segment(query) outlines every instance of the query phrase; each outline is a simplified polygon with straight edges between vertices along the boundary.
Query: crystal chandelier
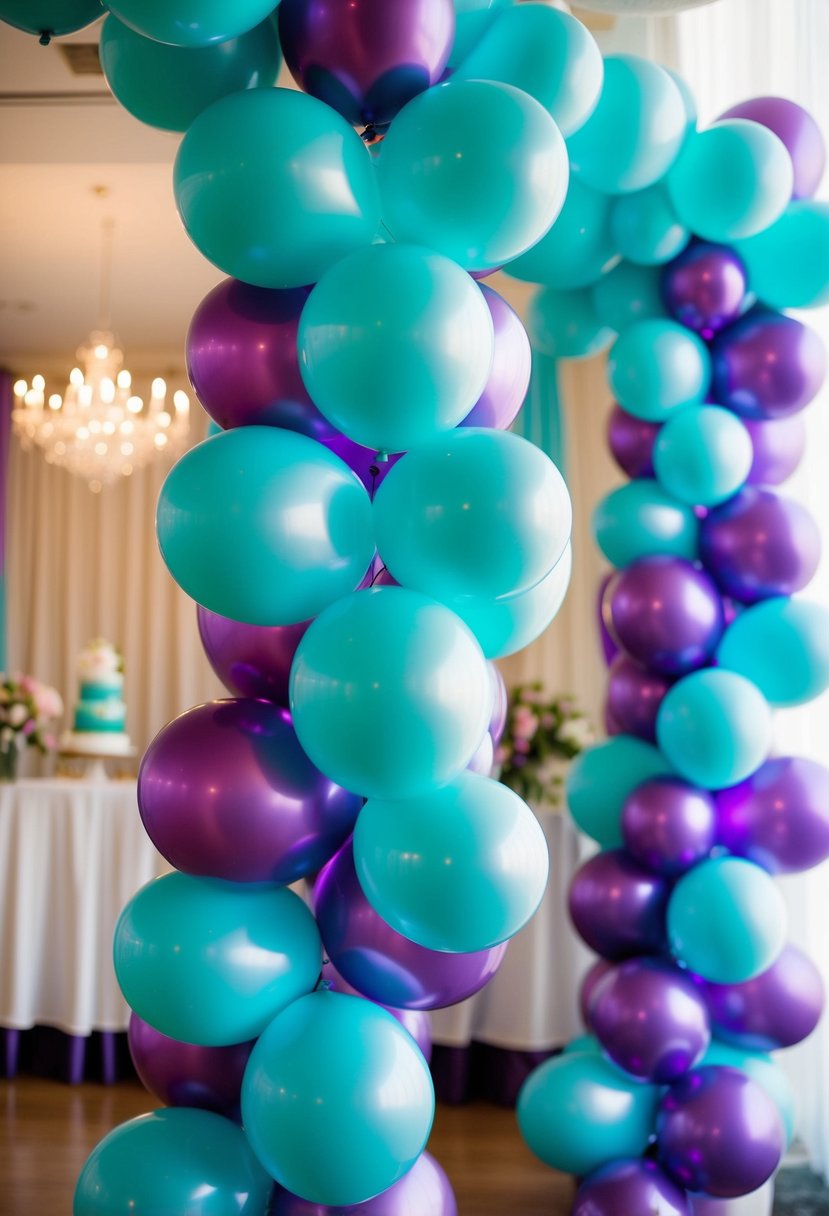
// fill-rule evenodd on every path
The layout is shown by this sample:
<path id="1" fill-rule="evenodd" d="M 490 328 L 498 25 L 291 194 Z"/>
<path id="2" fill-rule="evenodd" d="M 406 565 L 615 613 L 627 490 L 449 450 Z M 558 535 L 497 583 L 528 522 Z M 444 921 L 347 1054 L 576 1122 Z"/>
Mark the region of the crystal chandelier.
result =
<path id="1" fill-rule="evenodd" d="M 172 408 L 166 408 L 167 387 L 162 377 L 153 378 L 148 402 L 133 392 L 131 373 L 123 367 L 123 354 L 109 328 L 108 309 L 111 275 L 112 221 L 104 221 L 103 234 L 100 323 L 76 353 L 79 365 L 73 368 L 63 393 L 47 394 L 45 377 L 35 374 L 30 385 L 22 379 L 14 384 L 15 404 L 12 413 L 13 426 L 24 447 L 37 446 L 43 450 L 46 460 L 84 478 L 96 493 L 163 453 L 176 454 L 183 449 L 189 428 L 189 398 L 181 389 L 172 394 Z"/>

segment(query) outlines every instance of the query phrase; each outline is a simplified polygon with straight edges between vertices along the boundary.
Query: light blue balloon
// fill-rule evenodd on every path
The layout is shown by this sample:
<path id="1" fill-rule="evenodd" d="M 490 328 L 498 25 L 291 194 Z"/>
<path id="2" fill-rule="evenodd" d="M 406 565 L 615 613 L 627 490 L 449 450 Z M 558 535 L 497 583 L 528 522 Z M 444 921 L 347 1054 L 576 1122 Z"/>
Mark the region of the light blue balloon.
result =
<path id="1" fill-rule="evenodd" d="M 489 26 L 502 10 L 513 4 L 516 0 L 454 0 L 456 19 L 456 32 L 453 46 L 448 63 L 449 68 L 454 69 L 459 65 L 483 36 Z"/>
<path id="2" fill-rule="evenodd" d="M 382 919 L 404 937 L 428 949 L 465 954 L 491 948 L 515 935 L 536 911 L 544 894 L 548 873 L 548 853 L 543 831 L 528 805 L 506 785 L 468 770 L 440 789 L 422 797 L 391 801 L 369 798 L 359 816 L 353 842 L 355 868 L 365 896 Z"/>
<path id="3" fill-rule="evenodd" d="M 640 558 L 656 554 L 671 554 L 692 561 L 697 558 L 699 527 L 697 517 L 692 509 L 664 492 L 655 480 L 639 479 L 628 483 L 607 495 L 593 512 L 592 527 L 596 542 L 604 555 L 614 566 L 623 567 Z"/>
<path id="4" fill-rule="evenodd" d="M 289 889 L 204 880 L 174 871 L 149 883 L 138 892 L 122 911 L 114 935 L 114 965 L 119 984 L 128 1004 L 145 1021 L 172 1039 L 207 1046 L 231 1045 L 255 1038 L 281 1009 L 314 988 L 320 974 L 322 950 L 316 923 L 304 902 Z"/>
<path id="5" fill-rule="evenodd" d="M 196 601 L 212 611 L 237 621 L 261 625 L 284 625 L 307 620 L 360 584 L 374 553 L 370 500 L 360 480 L 335 454 L 307 436 L 270 427 L 247 426 L 220 433 L 193 448 L 178 461 L 163 484 L 157 510 L 157 533 L 162 556 L 175 580 Z"/>
<path id="6" fill-rule="evenodd" d="M 569 766 L 565 787 L 567 803 L 571 816 L 582 831 L 597 841 L 603 849 L 619 848 L 623 843 L 621 822 L 624 803 L 637 786 L 652 779 L 673 775 L 672 766 L 656 747 L 634 736 L 617 735 L 580 753 Z"/>
<path id="7" fill-rule="evenodd" d="M 425 245 L 449 256 L 471 271 L 495 268 L 519 256 L 541 239 L 559 215 L 567 192 L 569 166 L 564 138 L 548 112 L 526 93 L 507 85 L 485 80 L 451 80 L 419 94 L 400 111 L 384 139 L 377 162 L 384 222 L 395 241 Z"/>
<path id="8" fill-rule="evenodd" d="M 768 702 L 777 707 L 798 705 L 820 696 L 829 686 L 829 610 L 823 605 L 798 599 L 776 597 L 744 609 L 728 627 L 717 652 L 718 666 L 738 673 L 755 683 Z"/>
<path id="9" fill-rule="evenodd" d="M 321 990 L 298 1000 L 273 1021 L 256 1044 L 247 1065 L 242 1086 L 242 1112 L 245 1132 L 259 1160 L 283 1187 L 314 1205 L 336 1208 L 362 1203 L 390 1187 L 407 1173 L 425 1148 L 434 1116 L 434 1090 L 426 1061 L 412 1037 L 386 1009 L 359 997 Z"/>
<path id="10" fill-rule="evenodd" d="M 790 1144 L 794 1134 L 797 1116 L 795 1096 L 785 1071 L 769 1054 L 739 1049 L 713 1039 L 698 1067 L 703 1067 L 712 1065 L 736 1068 L 758 1083 L 769 1095 L 777 1105 L 785 1133 L 786 1145 Z"/>
<path id="11" fill-rule="evenodd" d="M 511 261 L 505 268 L 506 273 L 519 280 L 544 284 L 558 291 L 586 286 L 594 282 L 619 259 L 619 255 L 613 244 L 610 227 L 612 200 L 572 177 L 564 204 L 558 217 L 546 235 L 527 252 Z"/>
<path id="12" fill-rule="evenodd" d="M 620 334 L 638 321 L 655 318 L 667 318 L 668 314 L 662 299 L 659 272 L 650 267 L 641 266 L 623 260 L 600 277 L 592 286 L 591 293 L 597 316 L 606 326 Z"/>
<path id="13" fill-rule="evenodd" d="M 672 411 L 703 399 L 709 389 L 711 374 L 711 360 L 706 344 L 695 334 L 673 320 L 647 319 L 627 328 L 611 349 L 608 364 L 608 380 L 620 405 L 628 412 L 647 421 L 663 422 Z"/>
<path id="14" fill-rule="evenodd" d="M 611 220 L 611 230 L 614 242 L 625 259 L 640 265 L 658 265 L 669 261 L 680 253 L 690 241 L 691 233 L 680 221 L 663 184 L 659 183 L 644 190 L 622 195 L 614 202 Z"/>
<path id="15" fill-rule="evenodd" d="M 810 199 L 791 202 L 782 216 L 764 231 L 744 241 L 738 242 L 736 247 L 748 270 L 750 289 L 766 304 L 777 309 L 821 307 L 829 303 L 829 202 L 817 202 Z"/>
<path id="16" fill-rule="evenodd" d="M 588 1053 L 572 1053 L 551 1058 L 533 1072 L 520 1091 L 516 1111 L 520 1132 L 531 1151 L 552 1168 L 584 1177 L 610 1160 L 640 1156 L 646 1149 L 653 1133 L 660 1094 L 660 1087 L 635 1081 L 613 1065 Z"/>
<path id="17" fill-rule="evenodd" d="M 713 506 L 733 496 L 744 484 L 752 467 L 754 456 L 752 439 L 745 425 L 731 411 L 715 406 L 689 406 L 673 414 L 661 428 L 654 444 L 653 463 L 657 478 L 665 490 L 681 501 L 692 505 Z"/>
<path id="18" fill-rule="evenodd" d="M 531 300 L 527 320 L 527 327 L 534 350 L 558 359 L 577 359 L 590 357 L 606 348 L 613 339 L 613 333 L 598 317 L 591 291 L 585 288 L 559 292 L 549 288 L 543 288 Z"/>
<path id="19" fill-rule="evenodd" d="M 527 591 L 547 576 L 559 560 L 570 537 L 573 513 L 565 482 L 553 461 L 534 444 L 510 432 L 480 428 L 462 428 L 428 441 L 403 457 L 387 475 L 374 500 L 375 533 L 379 553 L 397 582 L 440 600 L 467 595 L 491 599 Z"/>
<path id="20" fill-rule="evenodd" d="M 601 92 L 604 70 L 602 55 L 595 40 L 582 23 L 571 16 L 540 3 L 524 3 L 505 9 L 495 17 L 475 46 L 457 67 L 454 79 L 492 80 L 514 86 L 535 98 L 551 115 L 566 138 L 583 125 L 596 106 Z"/>
<path id="21" fill-rule="evenodd" d="M 471 631 L 452 611 L 413 590 L 382 586 L 345 597 L 321 614 L 301 639 L 291 670 L 290 699 L 294 727 L 302 746 L 317 767 L 338 784 L 367 797 L 406 798 L 426 793 L 450 781 L 472 759 L 488 726 L 492 700 L 492 686 L 486 660 Z"/>
<path id="22" fill-rule="evenodd" d="M 693 783 L 712 790 L 737 784 L 752 774 L 767 758 L 771 743 L 772 721 L 769 705 L 756 685 L 746 678 L 731 671 L 710 668 L 693 672 L 676 683 L 664 697 L 657 714 L 656 731 L 659 746 L 681 776 Z"/>
<path id="23" fill-rule="evenodd" d="M 685 139 L 687 124 L 686 109 L 677 83 L 663 68 L 642 58 L 629 55 L 606 56 L 603 88 L 598 104 L 589 119 L 567 143 L 572 169 L 587 184 L 608 194 L 642 190 L 661 179 L 674 161 Z"/>
<path id="24" fill-rule="evenodd" d="M 191 124 L 180 145 L 174 168 L 174 187 L 177 206 L 186 231 L 201 253 L 227 274 L 248 283 L 271 288 L 290 288 L 317 282 L 330 267 L 355 249 L 371 244 L 380 225 L 379 198 L 371 157 L 359 136 L 343 117 L 315 98 L 291 89 L 252 89 L 227 95 L 207 108 Z"/>
<path id="25" fill-rule="evenodd" d="M 332 268 L 312 291 L 300 317 L 298 343 L 301 374 L 312 401 L 335 428 L 365 447 L 392 452 L 405 451 L 462 422 L 483 393 L 492 367 L 494 340 L 493 320 L 481 289 L 458 264 L 432 250 L 411 245 L 378 244 L 352 254 Z"/>
<path id="26" fill-rule="evenodd" d="M 245 1134 L 235 1123 L 213 1112 L 185 1107 L 172 1107 L 139 1116 L 113 1129 L 98 1143 L 86 1162 L 76 1184 L 73 1208 L 74 1216 L 158 1216 L 162 1213 L 203 1213 L 208 1216 L 261 1216 L 267 1207 L 274 1184 L 253 1153 Z"/>
<path id="27" fill-rule="evenodd" d="M 668 937 L 673 954 L 694 973 L 713 983 L 736 984 L 748 981 L 769 968 L 780 954 L 786 942 L 787 920 L 786 908 L 778 886 L 763 868 L 742 858 L 719 857 L 703 861 L 685 874 L 676 885 L 670 897 L 667 912 Z"/>
<path id="28" fill-rule="evenodd" d="M 782 141 L 765 126 L 742 119 L 720 121 L 704 131 L 691 134 L 667 178 L 668 191 L 679 218 L 696 235 L 715 242 L 726 242 L 751 236 L 767 228 L 781 216 L 792 195 L 793 173 L 791 158 Z"/>

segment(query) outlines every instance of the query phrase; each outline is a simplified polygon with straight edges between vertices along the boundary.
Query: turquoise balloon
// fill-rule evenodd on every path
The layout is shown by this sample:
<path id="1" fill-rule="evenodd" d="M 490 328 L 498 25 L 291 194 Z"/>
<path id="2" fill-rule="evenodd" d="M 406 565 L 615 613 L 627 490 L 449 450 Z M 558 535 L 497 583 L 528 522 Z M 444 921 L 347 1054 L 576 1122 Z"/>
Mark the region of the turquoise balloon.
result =
<path id="1" fill-rule="evenodd" d="M 212 1112 L 186 1107 L 171 1107 L 140 1116 L 117 1127 L 101 1140 L 88 1158 L 76 1183 L 73 1210 L 74 1216 L 160 1216 L 164 1213 L 191 1213 L 206 1216 L 260 1216 L 266 1209 L 274 1183 L 255 1157 L 242 1130 L 232 1121 Z"/>
<path id="2" fill-rule="evenodd" d="M 748 270 L 750 288 L 765 303 L 777 309 L 821 307 L 829 303 L 829 203 L 805 200 L 791 202 L 781 218 L 763 232 L 737 244 L 737 249 Z"/>
<path id="3" fill-rule="evenodd" d="M 585 288 L 559 292 L 549 288 L 544 288 L 533 297 L 529 306 L 527 326 L 534 350 L 558 359 L 577 359 L 590 357 L 606 348 L 613 339 L 613 333 L 598 317 L 591 292 Z"/>
<path id="4" fill-rule="evenodd" d="M 314 403 L 335 428 L 365 447 L 392 452 L 405 451 L 457 425 L 470 411 L 485 389 L 492 365 L 494 349 L 493 320 L 484 296 L 475 281 L 451 259 L 420 246 L 385 244 L 358 251 L 334 266 L 313 290 L 300 317 L 298 345 L 302 378 Z"/>
<path id="5" fill-rule="evenodd" d="M 369 798 L 359 815 L 353 841 L 355 868 L 364 894 L 378 915 L 399 934 L 429 950 L 463 953 L 487 950 L 515 935 L 537 910 L 546 889 L 549 861 L 544 833 L 529 806 L 505 784 L 465 771 L 444 787 L 422 797 L 391 801 Z"/>
<path id="6" fill-rule="evenodd" d="M 769 703 L 776 707 L 798 705 L 820 696 L 829 686 L 829 610 L 822 604 L 776 596 L 743 610 L 729 626 L 716 653 L 719 666 L 738 673 L 754 683 Z"/>
<path id="7" fill-rule="evenodd" d="M 692 783 L 712 790 L 737 784 L 752 774 L 766 759 L 770 750 L 772 725 L 769 705 L 756 685 L 744 677 L 730 671 L 711 668 L 692 672 L 669 689 L 658 710 L 656 728 L 659 746 L 680 775 Z"/>
<path id="8" fill-rule="evenodd" d="M 698 1067 L 703 1067 L 712 1065 L 736 1068 L 758 1083 L 777 1104 L 785 1134 L 786 1145 L 790 1144 L 794 1134 L 797 1116 L 795 1096 L 785 1070 L 776 1063 L 770 1054 L 742 1050 L 713 1039 Z"/>
<path id="9" fill-rule="evenodd" d="M 656 481 L 642 479 L 630 482 L 605 496 L 593 513 L 592 527 L 596 542 L 607 560 L 616 567 L 623 567 L 638 559 L 655 554 L 670 554 L 694 561 L 698 555 L 699 524 L 694 510 L 663 491 Z"/>
<path id="10" fill-rule="evenodd" d="M 196 47 L 225 42 L 250 30 L 264 20 L 277 7 L 272 0 L 178 0 L 173 4 L 168 0 L 107 0 L 107 7 L 123 22 L 141 34 L 162 43 L 187 47 Z"/>
<path id="11" fill-rule="evenodd" d="M 619 337 L 611 350 L 608 363 L 608 377 L 611 388 L 622 408 L 638 417 L 651 422 L 662 422 L 676 409 L 702 400 L 708 392 L 711 378 L 711 359 L 705 343 L 695 334 L 674 320 L 648 319 L 629 326 Z"/>
<path id="12" fill-rule="evenodd" d="M 316 923 L 304 902 L 289 889 L 199 879 L 173 871 L 147 884 L 127 903 L 117 923 L 114 940 L 114 962 L 117 979 L 128 1005 L 146 1022 L 172 1039 L 205 1046 L 231 1045 L 255 1038 L 281 1009 L 313 989 L 320 975 L 322 950 Z"/>
<path id="13" fill-rule="evenodd" d="M 793 170 L 790 156 L 781 140 L 767 128 L 748 120 L 736 119 L 720 122 L 705 130 L 691 135 L 667 178 L 667 187 L 676 212 L 682 222 L 697 235 L 714 242 L 726 242 L 750 236 L 767 228 L 781 216 L 791 197 L 793 186 Z"/>
<path id="14" fill-rule="evenodd" d="M 262 625 L 285 625 L 307 620 L 360 584 L 374 553 L 370 500 L 360 480 L 335 454 L 307 436 L 270 427 L 245 426 L 213 436 L 185 454 L 172 469 L 162 487 L 157 510 L 157 533 L 162 556 L 175 580 L 196 601 L 212 611 L 240 622 Z"/>
<path id="15" fill-rule="evenodd" d="M 572 178 L 561 213 L 545 236 L 528 251 L 505 266 L 506 272 L 513 277 L 524 281 L 540 283 L 559 291 L 586 286 L 594 282 L 619 259 L 619 255 L 613 244 L 610 226 L 612 201 L 609 197 L 591 189 L 578 179 Z"/>
<path id="16" fill-rule="evenodd" d="M 302 746 L 317 767 L 338 784 L 367 797 L 404 798 L 423 794 L 449 782 L 469 762 L 480 744 L 489 722 L 493 692 L 486 660 L 471 631 L 452 611 L 412 590 L 382 586 L 345 597 L 324 612 L 303 635 L 291 670 L 290 699 L 293 724 Z"/>
<path id="17" fill-rule="evenodd" d="M 308 1202 L 334 1208 L 362 1203 L 390 1187 L 407 1173 L 425 1148 L 434 1116 L 434 1092 L 428 1066 L 413 1038 L 387 1010 L 359 997 L 322 990 L 298 1000 L 273 1020 L 257 1043 L 248 1062 L 242 1085 L 242 1113 L 245 1132 L 258 1159 L 281 1185 Z"/>
<path id="18" fill-rule="evenodd" d="M 571 135 L 585 123 L 597 104 L 601 92 L 604 70 L 602 55 L 596 42 L 583 24 L 570 15 L 538 3 L 523 3 L 498 13 L 475 46 L 457 67 L 454 79 L 491 80 L 514 86 L 533 97 L 548 111 L 565 137 Z"/>
<path id="19" fill-rule="evenodd" d="M 185 131 L 202 111 L 226 94 L 246 89 L 271 87 L 275 82 L 281 65 L 281 55 L 275 23 L 267 19 L 250 31 L 222 44 L 195 48 L 170 46 L 142 36 L 110 14 L 104 23 L 101 33 L 99 52 L 102 69 L 112 92 L 121 105 L 142 122 L 166 130 Z"/>
<path id="20" fill-rule="evenodd" d="M 44 34 L 59 36 L 74 32 L 90 24 L 102 16 L 105 11 L 100 0 L 0 0 L 0 20 L 26 32 L 37 35 Z"/>
<path id="21" fill-rule="evenodd" d="M 677 83 L 663 68 L 642 58 L 629 55 L 606 56 L 603 88 L 597 105 L 589 119 L 567 143 L 572 169 L 587 184 L 610 195 L 642 190 L 660 180 L 672 165 L 684 142 L 687 126 L 686 109 Z"/>
<path id="22" fill-rule="evenodd" d="M 660 1088 L 628 1078 L 614 1065 L 589 1053 L 572 1053 L 551 1058 L 533 1072 L 520 1090 L 516 1112 L 521 1135 L 533 1153 L 552 1168 L 580 1176 L 588 1174 L 607 1162 L 621 1158 L 639 1157 L 646 1149 L 654 1131 Z"/>
<path id="23" fill-rule="evenodd" d="M 703 861 L 685 874 L 677 883 L 670 897 L 667 912 L 668 937 L 673 954 L 694 973 L 713 983 L 736 984 L 745 982 L 764 972 L 773 964 L 785 945 L 787 929 L 786 907 L 778 886 L 762 868 L 743 858 L 719 857 Z"/>
<path id="24" fill-rule="evenodd" d="M 181 141 L 174 168 L 175 198 L 184 227 L 199 251 L 225 273 L 250 284 L 274 288 L 289 288 L 317 282 L 332 265 L 356 249 L 371 244 L 380 224 L 379 200 L 371 157 L 359 136 L 347 121 L 320 100 L 294 90 L 279 89 L 248 89 L 221 98 L 196 118 Z"/>
<path id="25" fill-rule="evenodd" d="M 492 269 L 517 257 L 539 241 L 559 215 L 567 192 L 569 169 L 566 146 L 554 120 L 540 104 L 519 89 L 490 81 L 452 80 L 421 93 L 399 112 L 384 140 L 377 163 L 384 221 L 395 241 L 422 244 L 447 255 L 469 270 Z"/>
<path id="26" fill-rule="evenodd" d="M 689 407 L 672 414 L 657 435 L 653 451 L 653 463 L 657 478 L 665 490 L 679 500 L 692 505 L 713 506 L 733 496 L 746 481 L 754 460 L 753 442 L 747 428 L 731 411 L 715 406 L 704 405 Z"/>
<path id="27" fill-rule="evenodd" d="M 614 202 L 611 220 L 611 231 L 614 242 L 625 259 L 637 264 L 650 266 L 662 264 L 677 256 L 689 242 L 692 234 L 680 221 L 663 184 L 659 183 L 644 190 L 622 195 Z"/>
<path id="28" fill-rule="evenodd" d="M 621 822 L 624 803 L 636 787 L 653 779 L 673 775 L 672 766 L 656 747 L 634 736 L 618 735 L 605 742 L 593 746 L 579 754 L 569 766 L 565 787 L 568 810 L 580 829 L 606 849 L 620 848 L 623 843 Z"/>
<path id="29" fill-rule="evenodd" d="M 591 289 L 592 300 L 598 317 L 609 328 L 620 334 L 638 321 L 657 318 L 665 319 L 668 315 L 662 299 L 659 273 L 652 268 L 623 261 L 612 268 L 594 283 Z"/>
<path id="30" fill-rule="evenodd" d="M 455 69 L 469 53 L 485 33 L 488 27 L 501 11 L 513 4 L 516 0 L 454 0 L 456 19 L 456 35 L 448 63 L 449 69 Z"/>
<path id="31" fill-rule="evenodd" d="M 585 1033 L 571 1040 L 563 1047 L 562 1051 L 564 1055 L 580 1054 L 588 1054 L 602 1058 L 606 1058 L 598 1040 L 594 1035 Z"/>
<path id="32" fill-rule="evenodd" d="M 387 475 L 374 500 L 375 532 L 378 552 L 396 581 L 438 599 L 467 595 L 486 598 L 514 595 L 532 588 L 549 574 L 560 558 L 569 539 L 572 525 L 572 508 L 565 482 L 552 460 L 535 445 L 510 432 L 480 428 L 462 428 L 428 441 L 402 458 Z"/>

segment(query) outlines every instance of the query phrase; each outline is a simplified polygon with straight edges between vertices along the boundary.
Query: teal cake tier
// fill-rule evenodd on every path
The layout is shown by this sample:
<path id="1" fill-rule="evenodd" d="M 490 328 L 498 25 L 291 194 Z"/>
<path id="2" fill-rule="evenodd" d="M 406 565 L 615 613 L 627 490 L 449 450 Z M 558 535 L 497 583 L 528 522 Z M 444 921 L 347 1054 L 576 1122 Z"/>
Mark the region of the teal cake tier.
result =
<path id="1" fill-rule="evenodd" d="M 126 705 L 121 701 L 115 698 L 108 700 L 80 701 L 76 706 L 74 718 L 74 731 L 79 732 L 121 732 L 125 731 Z"/>
<path id="2" fill-rule="evenodd" d="M 123 676 L 119 674 L 106 680 L 99 680 L 80 683 L 79 697 L 80 703 L 114 700 L 120 703 L 123 686 Z"/>

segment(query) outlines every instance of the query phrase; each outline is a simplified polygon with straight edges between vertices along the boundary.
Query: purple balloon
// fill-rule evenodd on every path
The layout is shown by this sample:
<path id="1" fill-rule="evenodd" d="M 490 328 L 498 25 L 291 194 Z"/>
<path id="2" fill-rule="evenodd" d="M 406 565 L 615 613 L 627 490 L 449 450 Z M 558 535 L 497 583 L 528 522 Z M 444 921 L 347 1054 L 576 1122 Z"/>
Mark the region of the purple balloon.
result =
<path id="1" fill-rule="evenodd" d="M 500 671 L 494 663 L 489 661 L 488 665 L 493 689 L 493 708 L 488 730 L 493 742 L 494 747 L 497 748 L 505 732 L 509 707 L 509 696 L 504 679 Z"/>
<path id="2" fill-rule="evenodd" d="M 335 1207 L 313 1203 L 300 1198 L 277 1186 L 274 1191 L 267 1216 L 457 1216 L 457 1205 L 451 1185 L 443 1169 L 431 1154 L 424 1152 L 407 1174 L 390 1188 L 373 1198 L 358 1204 Z M 321 1146 L 320 1169 L 325 1169 L 324 1146 Z"/>
<path id="3" fill-rule="evenodd" d="M 571 1211 L 571 1216 L 683 1216 L 689 1216 L 688 1200 L 684 1190 L 676 1186 L 655 1162 L 639 1158 L 612 1162 L 589 1175 L 579 1186 Z"/>
<path id="4" fill-rule="evenodd" d="M 152 741 L 143 758 L 138 777 L 138 805 L 145 829 L 159 851 L 175 868 L 189 874 L 232 881 L 288 884 L 319 870 L 351 833 L 363 800 L 337 786 L 315 768 L 299 745 L 288 712 L 262 699 L 219 700 L 194 707 L 170 722 Z"/>
<path id="5" fill-rule="evenodd" d="M 724 629 L 724 618 L 721 597 L 716 585 L 709 575 L 684 559 L 664 554 L 641 558 L 619 571 L 610 581 L 604 596 L 604 617 L 609 633 L 627 654 L 649 670 L 668 676 L 679 677 L 711 661 Z"/>
<path id="6" fill-rule="evenodd" d="M 712 346 L 712 393 L 714 400 L 745 419 L 757 420 L 786 418 L 804 409 L 815 397 L 826 376 L 826 349 L 820 336 L 812 329 L 793 317 L 759 308 L 752 311 L 716 336 Z"/>
<path id="7" fill-rule="evenodd" d="M 488 306 L 493 321 L 495 340 L 492 370 L 484 392 L 460 425 L 505 430 L 511 425 L 523 405 L 529 385 L 532 359 L 529 337 L 518 315 L 498 293 L 488 286 L 481 285 L 480 289 Z"/>
<path id="8" fill-rule="evenodd" d="M 829 769 L 806 758 L 783 757 L 767 761 L 750 778 L 738 785 L 721 791 L 716 796 L 719 818 L 719 840 L 731 853 L 748 858 L 774 874 L 796 873 L 810 869 L 829 858 Z"/>
<path id="9" fill-rule="evenodd" d="M 661 1102 L 657 1122 L 657 1146 L 659 1157 L 667 1173 L 680 1185 L 692 1191 L 722 1198 L 736 1198 L 758 1189 L 777 1169 L 785 1147 L 785 1137 L 777 1105 L 762 1086 L 737 1069 L 720 1066 L 705 1066 L 691 1072 L 670 1089 Z"/>
<path id="10" fill-rule="evenodd" d="M 767 1052 L 791 1046 L 808 1037 L 817 1025 L 823 1011 L 825 995 L 821 976 L 811 959 L 794 945 L 788 944 L 769 969 L 745 983 L 722 985 L 704 982 L 704 992 L 714 1031 L 718 1038 L 746 1050 Z"/>
<path id="11" fill-rule="evenodd" d="M 197 605 L 198 628 L 205 653 L 214 671 L 229 692 L 238 697 L 264 698 L 287 709 L 289 702 L 288 688 L 291 664 L 298 645 L 310 622 L 286 626 L 258 626 L 233 621 Z"/>
<path id="12" fill-rule="evenodd" d="M 300 88 L 327 103 L 354 125 L 383 125 L 388 123 L 409 100 L 440 81 L 454 41 L 455 21 L 453 0 L 310 0 L 283 0 L 278 10 L 280 40 L 287 66 Z"/>
<path id="13" fill-rule="evenodd" d="M 382 1007 L 399 1021 L 416 1042 L 427 1062 L 431 1059 L 432 1047 L 431 1021 L 428 1011 L 399 1009 L 384 1005 Z M 363 999 L 370 999 L 349 984 L 329 960 L 322 967 L 322 980 L 331 990 Z"/>
<path id="14" fill-rule="evenodd" d="M 344 461 L 359 477 L 372 497 L 391 469 L 401 457 L 402 453 L 388 455 L 381 459 L 377 452 L 357 444 L 339 432 L 334 432 L 328 436 L 321 438 L 321 442 Z M 292 429 L 302 430 L 301 426 Z"/>
<path id="15" fill-rule="evenodd" d="M 722 115 L 722 119 L 741 118 L 758 123 L 770 130 L 780 138 L 790 155 L 794 171 L 793 199 L 813 197 L 821 182 L 825 168 L 826 150 L 822 133 L 818 124 L 809 112 L 789 99 L 772 96 L 763 96 L 746 101 L 732 107 Z"/>
<path id="16" fill-rule="evenodd" d="M 667 902 L 670 889 L 665 880 L 640 866 L 622 849 L 600 852 L 582 865 L 573 877 L 569 892 L 569 911 L 576 930 L 593 950 L 605 958 L 615 961 L 638 955 L 657 954 L 667 949 L 665 919 Z"/>
<path id="17" fill-rule="evenodd" d="M 315 887 L 314 900 L 317 919 L 327 955 L 338 971 L 357 991 L 375 1001 L 399 1009 L 428 1010 L 452 1005 L 479 991 L 495 974 L 505 954 L 506 943 L 475 953 L 451 954 L 430 950 L 406 939 L 381 919 L 368 902 L 359 883 L 354 865 L 351 842 L 348 842 L 321 872 Z"/>
<path id="18" fill-rule="evenodd" d="M 708 339 L 738 318 L 743 308 L 747 289 L 747 273 L 743 262 L 734 250 L 726 246 L 702 242 L 694 242 L 662 269 L 661 277 L 662 296 L 669 313 L 683 325 Z"/>
<path id="19" fill-rule="evenodd" d="M 724 593 L 746 605 L 775 596 L 790 596 L 805 587 L 815 574 L 821 554 L 821 535 L 813 516 L 799 503 L 767 489 L 753 486 L 745 487 L 725 503 L 711 510 L 701 524 L 699 545 L 701 560 Z"/>
<path id="20" fill-rule="evenodd" d="M 242 1079 L 255 1040 L 230 1046 L 208 1047 L 189 1044 L 170 1038 L 149 1025 L 132 1011 L 128 1027 L 128 1043 L 132 1059 L 140 1079 L 146 1088 L 164 1105 L 196 1107 L 212 1111 L 240 1122 L 240 1098 Z"/>
<path id="21" fill-rule="evenodd" d="M 606 698 L 606 711 L 618 729 L 616 733 L 632 734 L 649 742 L 656 743 L 656 719 L 660 704 L 674 681 L 667 677 L 644 669 L 626 655 L 619 654 L 610 665 Z"/>
<path id="22" fill-rule="evenodd" d="M 630 479 L 654 477 L 653 452 L 655 441 L 661 425 L 630 415 L 615 403 L 609 416 L 607 426 L 607 438 L 611 453 L 618 466 Z"/>
<path id="23" fill-rule="evenodd" d="M 605 595 L 608 586 L 615 575 L 611 572 L 603 578 L 600 584 L 597 597 L 597 621 L 600 642 L 605 662 L 609 666 L 620 652 L 618 646 L 608 631 L 604 618 L 603 608 Z"/>
<path id="24" fill-rule="evenodd" d="M 627 1072 L 640 1079 L 670 1084 L 686 1074 L 702 1057 L 710 1044 L 711 1034 L 706 1004 L 698 987 L 689 976 L 670 964 L 651 959 L 632 959 L 620 964 L 598 984 L 590 1006 L 591 1029 L 612 1061 Z"/>
<path id="25" fill-rule="evenodd" d="M 650 780 L 636 787 L 625 802 L 622 815 L 622 830 L 625 846 L 634 858 L 647 868 L 668 877 L 677 876 L 708 856 L 717 841 L 717 805 L 709 792 L 679 779 L 666 777 Z"/>
<path id="26" fill-rule="evenodd" d="M 748 484 L 778 485 L 786 480 L 796 469 L 800 463 L 805 451 L 807 437 L 805 423 L 801 413 L 784 418 L 759 421 L 745 419 L 744 423 L 750 435 L 754 451 L 754 458 L 747 480 Z"/>
<path id="27" fill-rule="evenodd" d="M 487 777 L 491 776 L 494 763 L 494 747 L 491 734 L 487 733 L 483 738 L 477 750 L 467 765 L 467 769 L 472 772 Z"/>
<path id="28" fill-rule="evenodd" d="M 607 975 L 616 968 L 613 964 L 599 957 L 592 965 L 583 977 L 579 989 L 579 1004 L 580 1014 L 585 1027 L 589 1030 L 591 1026 L 590 1012 L 592 1005 L 592 1001 L 601 982 Z"/>

